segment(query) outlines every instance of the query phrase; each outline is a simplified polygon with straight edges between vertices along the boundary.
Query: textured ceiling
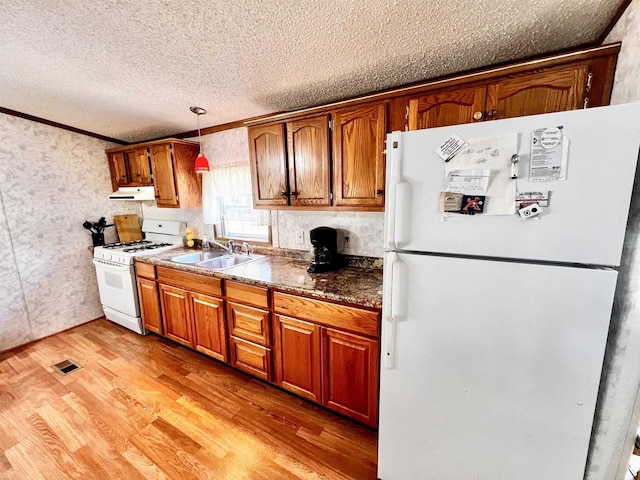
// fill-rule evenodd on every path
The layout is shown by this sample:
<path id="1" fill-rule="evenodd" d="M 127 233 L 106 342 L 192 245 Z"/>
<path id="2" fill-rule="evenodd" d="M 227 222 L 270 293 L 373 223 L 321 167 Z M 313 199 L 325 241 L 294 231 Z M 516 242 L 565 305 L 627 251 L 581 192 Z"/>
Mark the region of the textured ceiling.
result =
<path id="1" fill-rule="evenodd" d="M 594 42 L 612 18 L 622 0 L 312 0 L 214 1 L 200 0 L 103 0 L 97 3 L 68 0 L 23 0 L 0 2 L 0 106 L 119 139 L 136 141 L 194 129 L 196 121 L 188 106 L 199 105 L 210 112 L 201 118 L 202 126 L 211 126 L 267 113 L 309 106 L 461 71 Z"/>

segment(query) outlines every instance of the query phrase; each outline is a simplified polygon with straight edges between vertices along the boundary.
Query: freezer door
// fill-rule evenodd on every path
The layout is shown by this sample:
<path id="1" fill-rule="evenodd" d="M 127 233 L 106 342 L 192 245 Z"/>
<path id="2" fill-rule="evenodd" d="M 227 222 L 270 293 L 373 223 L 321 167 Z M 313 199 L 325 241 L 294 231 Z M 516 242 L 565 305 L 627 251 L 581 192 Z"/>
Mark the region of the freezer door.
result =
<path id="1" fill-rule="evenodd" d="M 640 103 L 630 104 L 464 125 L 390 134 L 387 141 L 387 190 L 385 248 L 391 250 L 449 253 L 612 266 L 619 265 L 640 141 Z M 520 157 L 517 192 L 551 190 L 550 204 L 539 217 L 522 221 L 517 214 L 501 216 L 461 215 L 444 217 L 438 208 L 439 192 L 445 189 L 445 164 L 433 151 L 454 132 L 466 139 L 489 137 L 512 133 L 519 133 L 518 150 Z M 532 130 L 543 127 L 564 125 L 565 136 L 569 139 L 568 173 L 565 181 L 528 183 L 528 175 Z"/>
<path id="2" fill-rule="evenodd" d="M 378 477 L 382 480 L 515 480 L 579 480 L 583 478 L 617 275 L 615 271 L 403 254 L 396 255 L 392 283 L 383 302 L 393 305 L 383 318 L 387 325 L 395 319 L 395 328 L 383 328 L 380 396 Z M 389 350 L 394 356 L 391 369 L 384 367 Z"/>

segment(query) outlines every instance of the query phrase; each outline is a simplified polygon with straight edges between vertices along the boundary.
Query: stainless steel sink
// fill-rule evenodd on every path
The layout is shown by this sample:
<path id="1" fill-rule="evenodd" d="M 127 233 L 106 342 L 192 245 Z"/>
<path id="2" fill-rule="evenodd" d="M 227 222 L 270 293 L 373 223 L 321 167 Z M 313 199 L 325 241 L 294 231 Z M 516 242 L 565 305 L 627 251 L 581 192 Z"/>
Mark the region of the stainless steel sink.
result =
<path id="1" fill-rule="evenodd" d="M 200 262 L 196 264 L 197 266 L 214 270 L 224 270 L 231 267 L 253 261 L 264 257 L 264 255 L 257 255 L 253 254 L 249 257 L 245 255 L 241 255 L 233 254 L 235 255 L 226 254 L 226 255 Z"/>
<path id="2" fill-rule="evenodd" d="M 187 264 L 196 264 L 213 259 L 224 256 L 226 252 L 214 251 L 202 251 L 176 256 L 171 258 L 170 261 L 178 263 Z"/>

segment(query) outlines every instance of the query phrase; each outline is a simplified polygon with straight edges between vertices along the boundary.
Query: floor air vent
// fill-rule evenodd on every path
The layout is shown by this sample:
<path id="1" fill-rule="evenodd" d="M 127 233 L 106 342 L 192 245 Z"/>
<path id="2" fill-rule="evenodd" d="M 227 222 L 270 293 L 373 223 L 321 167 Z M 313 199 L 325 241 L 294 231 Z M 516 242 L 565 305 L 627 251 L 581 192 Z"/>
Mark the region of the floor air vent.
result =
<path id="1" fill-rule="evenodd" d="M 52 366 L 54 370 L 63 375 L 66 375 L 80 368 L 80 366 L 72 360 L 68 359 Z"/>

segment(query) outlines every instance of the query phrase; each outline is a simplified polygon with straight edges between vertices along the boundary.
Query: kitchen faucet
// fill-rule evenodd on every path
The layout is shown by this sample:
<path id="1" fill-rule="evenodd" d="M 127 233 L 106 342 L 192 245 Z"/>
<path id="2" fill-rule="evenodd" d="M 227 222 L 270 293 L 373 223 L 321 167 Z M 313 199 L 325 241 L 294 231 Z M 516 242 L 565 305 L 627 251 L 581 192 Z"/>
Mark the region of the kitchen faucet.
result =
<path id="1" fill-rule="evenodd" d="M 231 254 L 235 253 L 234 252 L 234 242 L 233 240 L 229 240 L 229 242 L 228 246 L 215 240 L 209 240 L 209 242 L 206 238 L 202 238 L 202 249 L 207 251 L 210 247 L 212 243 L 226 250 Z"/>
<path id="2" fill-rule="evenodd" d="M 243 242 L 243 247 L 247 256 L 250 257 L 251 251 L 251 246 L 247 243 L 249 242 Z"/>

